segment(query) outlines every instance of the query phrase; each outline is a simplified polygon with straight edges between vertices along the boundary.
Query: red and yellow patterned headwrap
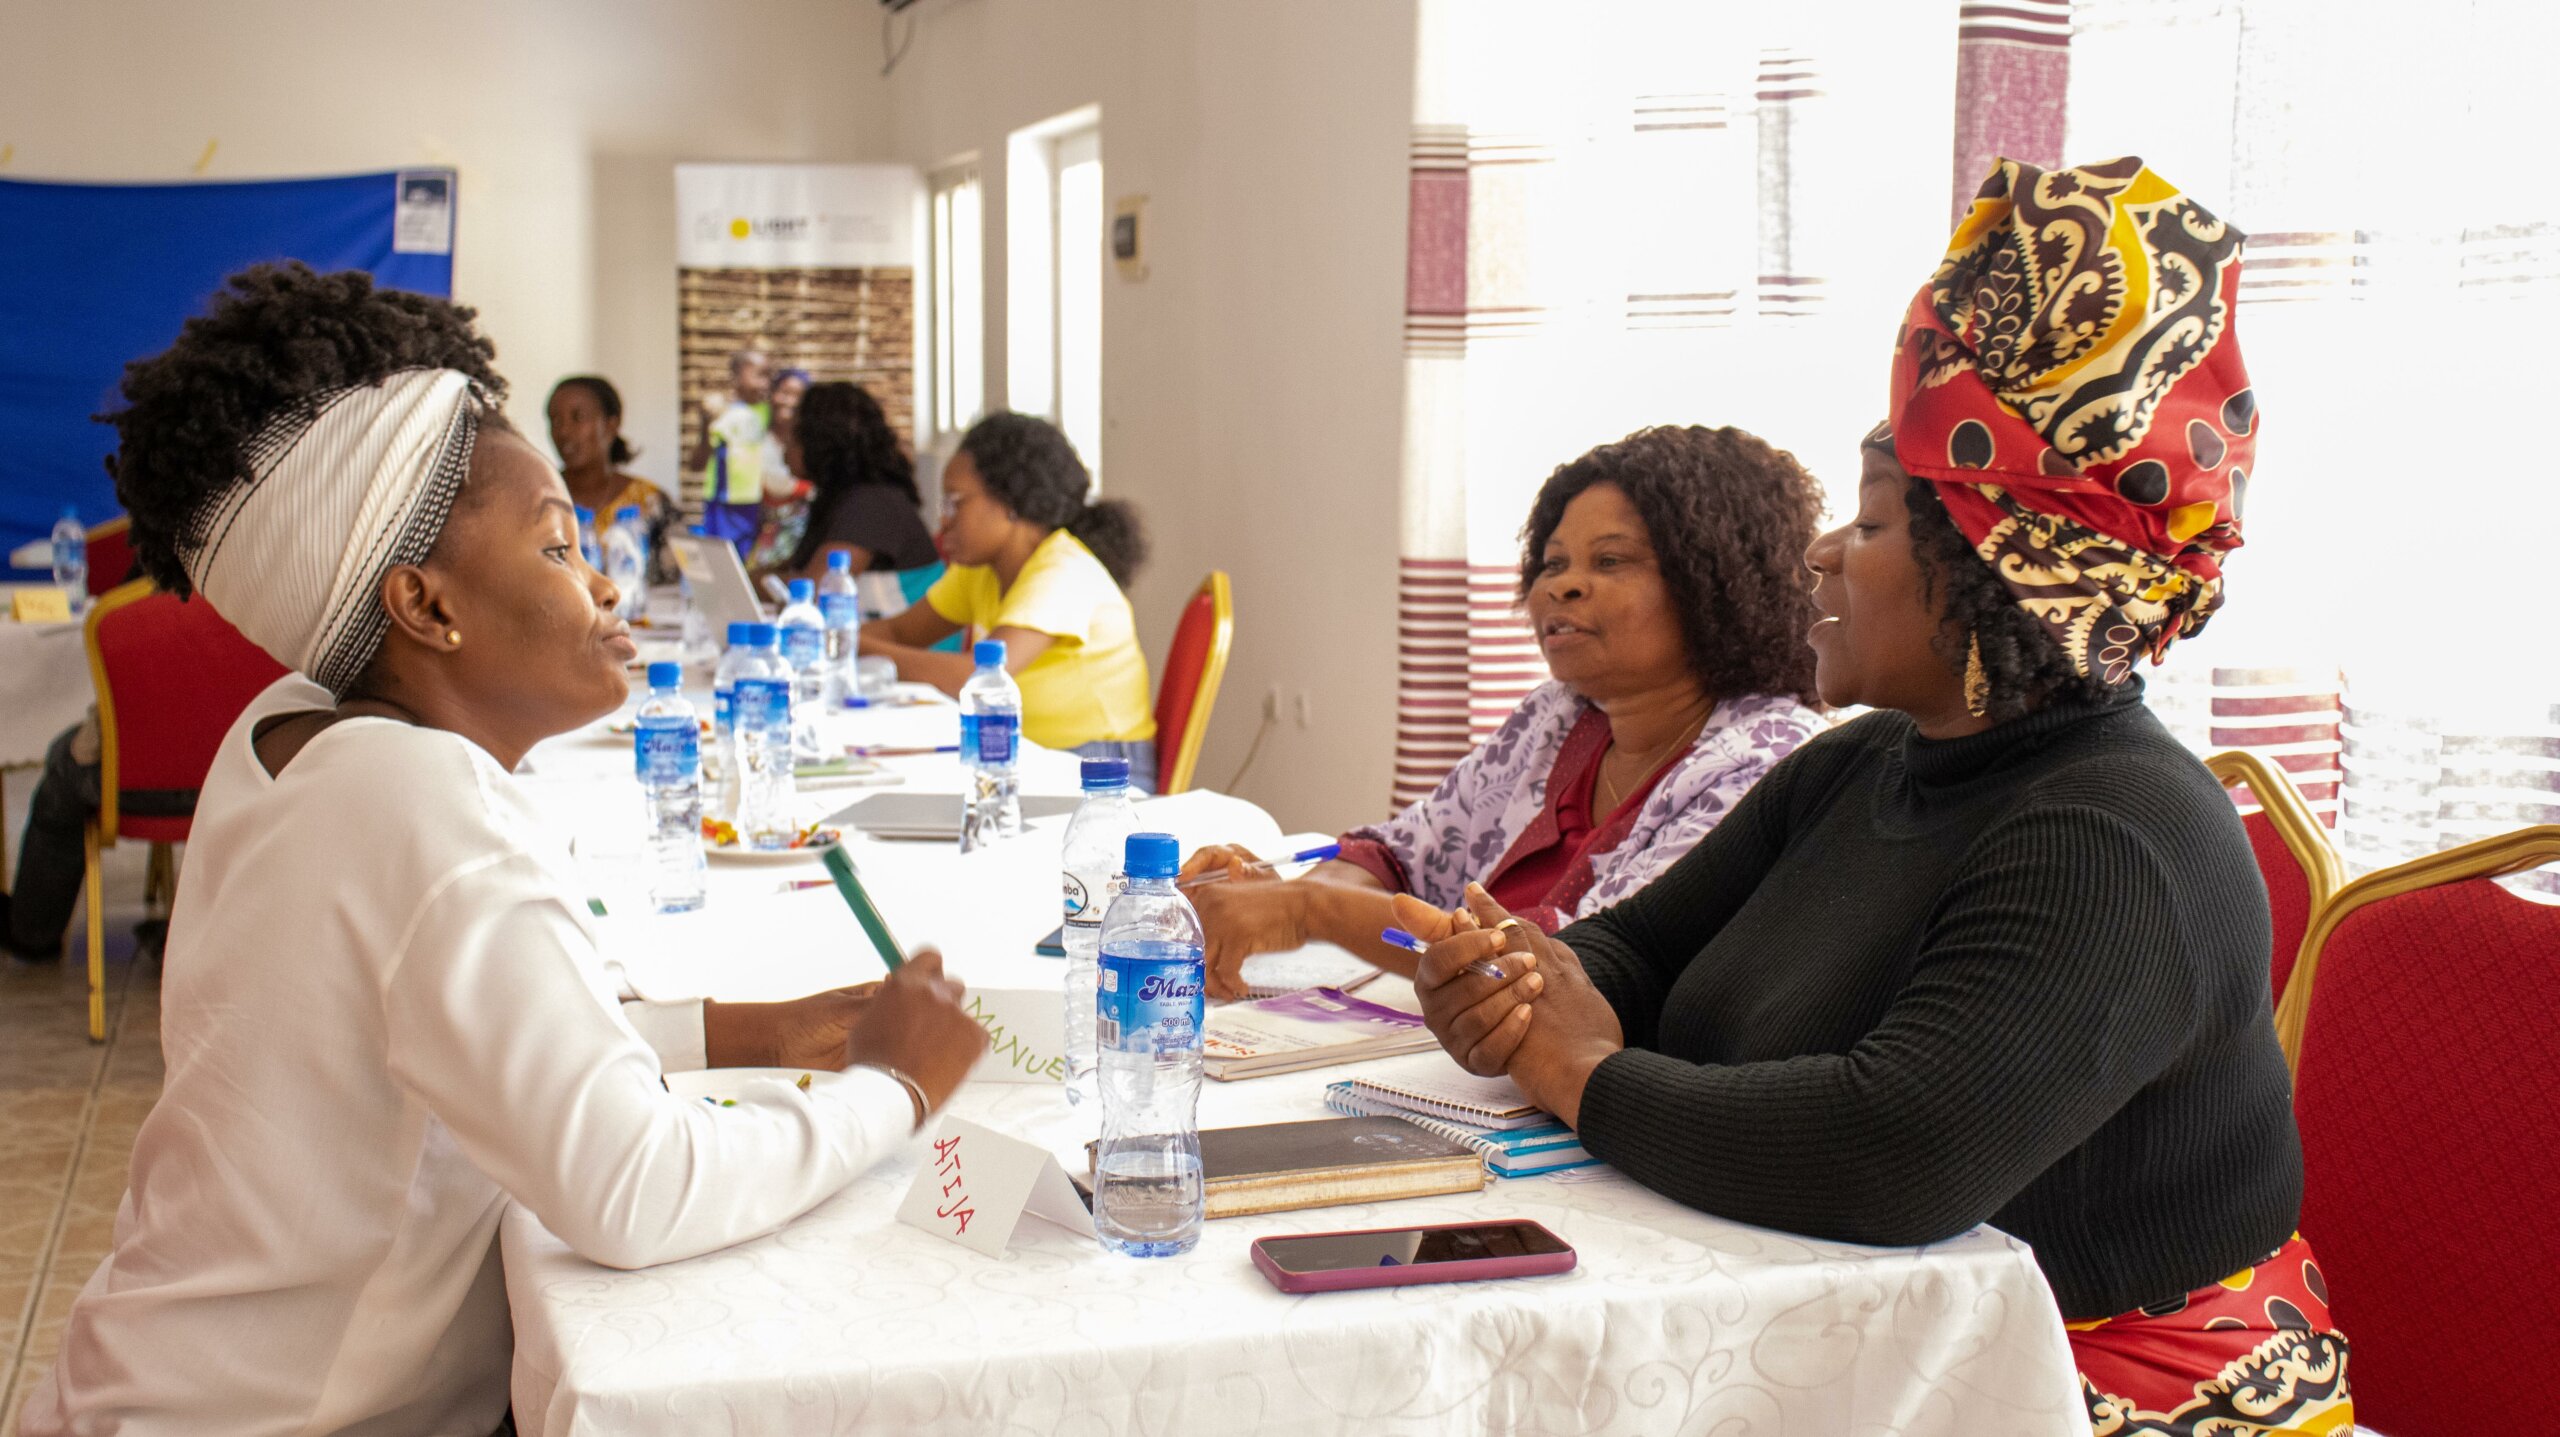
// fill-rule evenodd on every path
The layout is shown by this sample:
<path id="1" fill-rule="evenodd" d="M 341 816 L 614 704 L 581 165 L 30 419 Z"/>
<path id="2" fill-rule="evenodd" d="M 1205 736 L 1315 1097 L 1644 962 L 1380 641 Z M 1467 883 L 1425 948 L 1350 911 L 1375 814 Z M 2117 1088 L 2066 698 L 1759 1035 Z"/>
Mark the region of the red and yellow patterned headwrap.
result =
<path id="1" fill-rule="evenodd" d="M 1889 420 L 1896 457 L 1913 474 L 1933 481 L 1952 518 L 2029 614 L 2041 621 L 2083 675 L 2120 683 L 2143 652 L 2157 660 L 2175 639 L 2197 632 L 2222 599 L 2221 556 L 2240 546 L 2240 507 L 2254 455 L 2257 414 L 2233 328 L 2243 236 L 2132 158 L 2048 172 L 2008 159 L 1996 162 L 1932 278 L 1914 298 L 1897 341 Z"/>

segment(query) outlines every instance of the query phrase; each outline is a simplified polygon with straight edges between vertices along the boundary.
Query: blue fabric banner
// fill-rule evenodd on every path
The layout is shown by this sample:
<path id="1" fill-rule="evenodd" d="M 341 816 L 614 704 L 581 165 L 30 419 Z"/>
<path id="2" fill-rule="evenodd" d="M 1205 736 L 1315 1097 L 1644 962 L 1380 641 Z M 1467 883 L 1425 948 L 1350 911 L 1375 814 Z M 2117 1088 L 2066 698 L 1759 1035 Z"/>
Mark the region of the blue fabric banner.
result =
<path id="1" fill-rule="evenodd" d="M 251 182 L 114 185 L 0 181 L 0 411 L 0 553 L 48 533 L 67 505 L 91 525 L 119 512 L 102 460 L 114 447 L 114 431 L 89 416 L 117 406 L 123 365 L 163 350 L 231 272 L 257 261 L 298 259 L 320 270 L 363 269 L 385 286 L 449 297 L 455 189 L 453 170 L 429 169 L 328 178 Z"/>

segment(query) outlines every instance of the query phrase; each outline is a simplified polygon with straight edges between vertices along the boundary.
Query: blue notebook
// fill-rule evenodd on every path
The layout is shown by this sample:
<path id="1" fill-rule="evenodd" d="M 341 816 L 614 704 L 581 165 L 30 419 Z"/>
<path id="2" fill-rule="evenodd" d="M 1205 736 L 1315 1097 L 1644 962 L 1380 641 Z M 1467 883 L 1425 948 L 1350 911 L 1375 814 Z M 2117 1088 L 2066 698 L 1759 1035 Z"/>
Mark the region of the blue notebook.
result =
<path id="1" fill-rule="evenodd" d="M 1346 1115 L 1395 1117 L 1472 1147 L 1484 1155 L 1489 1170 L 1499 1177 L 1520 1177 L 1593 1165 L 1599 1161 L 1580 1146 L 1577 1134 L 1552 1117 L 1526 1127 L 1499 1129 L 1476 1127 L 1403 1109 L 1373 1093 L 1361 1091 L 1351 1082 L 1338 1082 L 1327 1087 L 1324 1100 L 1329 1109 Z"/>

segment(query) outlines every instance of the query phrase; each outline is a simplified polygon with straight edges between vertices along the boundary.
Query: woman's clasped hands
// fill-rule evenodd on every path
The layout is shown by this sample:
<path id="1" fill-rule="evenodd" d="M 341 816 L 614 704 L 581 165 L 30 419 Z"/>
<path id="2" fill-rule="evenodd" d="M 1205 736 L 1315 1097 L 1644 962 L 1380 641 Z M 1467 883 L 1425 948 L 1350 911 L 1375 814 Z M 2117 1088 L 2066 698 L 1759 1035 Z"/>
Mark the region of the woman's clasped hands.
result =
<path id="1" fill-rule="evenodd" d="M 1428 944 L 1413 982 L 1430 1030 L 1459 1065 L 1480 1076 L 1509 1075 L 1530 1099 L 1570 1125 L 1578 1114 L 1581 1094 L 1592 1068 L 1625 1045 L 1616 1012 L 1589 980 L 1573 950 L 1526 921 L 1513 919 L 1479 884 L 1468 885 L 1465 908 L 1447 913 L 1404 894 L 1394 900 L 1401 925 Z M 1468 969 L 1468 964 L 1489 958 L 1504 974 L 1496 979 Z"/>

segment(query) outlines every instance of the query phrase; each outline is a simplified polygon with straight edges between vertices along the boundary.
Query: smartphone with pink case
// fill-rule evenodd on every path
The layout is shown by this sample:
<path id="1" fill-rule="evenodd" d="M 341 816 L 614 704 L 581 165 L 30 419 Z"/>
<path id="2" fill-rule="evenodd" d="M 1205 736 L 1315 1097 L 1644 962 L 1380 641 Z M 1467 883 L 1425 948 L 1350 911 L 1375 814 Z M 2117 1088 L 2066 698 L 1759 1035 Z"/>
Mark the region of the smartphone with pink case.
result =
<path id="1" fill-rule="evenodd" d="M 1578 1260 L 1575 1251 L 1537 1222 L 1516 1220 L 1267 1237 L 1253 1241 L 1250 1251 L 1255 1266 L 1283 1293 L 1302 1293 L 1551 1274 L 1572 1270 Z"/>

